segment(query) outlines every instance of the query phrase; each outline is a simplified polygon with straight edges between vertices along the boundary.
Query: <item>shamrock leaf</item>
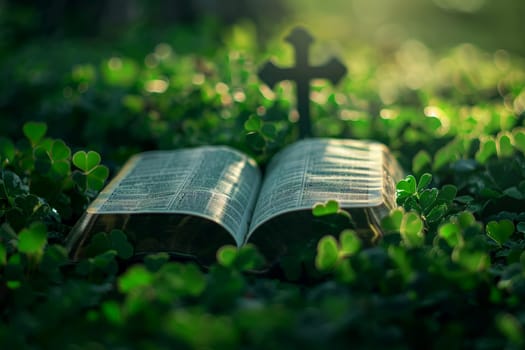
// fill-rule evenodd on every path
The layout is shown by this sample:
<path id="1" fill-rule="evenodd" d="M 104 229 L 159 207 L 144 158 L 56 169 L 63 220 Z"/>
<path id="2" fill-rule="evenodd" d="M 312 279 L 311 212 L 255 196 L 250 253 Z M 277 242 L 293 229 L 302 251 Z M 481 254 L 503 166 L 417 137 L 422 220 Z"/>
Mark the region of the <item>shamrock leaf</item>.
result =
<path id="1" fill-rule="evenodd" d="M 362 243 L 356 232 L 348 229 L 341 232 L 339 239 L 341 247 L 340 254 L 347 256 L 352 255 L 358 252 L 361 248 Z"/>
<path id="2" fill-rule="evenodd" d="M 518 129 L 513 132 L 514 140 L 515 147 L 521 151 L 521 152 L 525 153 L 525 129 Z"/>
<path id="3" fill-rule="evenodd" d="M 260 118 L 254 115 L 251 115 L 248 120 L 244 123 L 244 127 L 247 132 L 255 132 L 261 129 L 262 125 Z"/>
<path id="4" fill-rule="evenodd" d="M 114 250 L 116 252 L 117 256 L 123 259 L 128 259 L 133 256 L 133 246 L 129 242 L 126 235 L 123 231 L 117 229 L 113 229 L 109 234 L 104 232 L 100 232 L 96 234 L 92 237 L 90 242 L 86 249 L 86 254 L 89 256 L 95 256 L 103 253 L 110 250 Z"/>
<path id="5" fill-rule="evenodd" d="M 425 174 L 422 174 L 417 185 L 417 190 L 420 191 L 422 190 L 429 185 L 432 180 L 432 175 L 428 173 L 423 173 Z"/>
<path id="6" fill-rule="evenodd" d="M 28 122 L 24 124 L 23 128 L 23 132 L 25 136 L 29 139 L 32 145 L 36 145 L 45 135 L 47 131 L 47 126 L 45 123 L 39 122 Z"/>
<path id="7" fill-rule="evenodd" d="M 514 225 L 512 221 L 506 219 L 499 221 L 490 221 L 486 226 L 486 231 L 488 236 L 501 245 L 507 241 L 510 238 L 514 231 Z"/>
<path id="8" fill-rule="evenodd" d="M 89 172 L 94 168 L 100 163 L 101 159 L 100 155 L 94 151 L 90 151 L 86 153 L 85 151 L 79 151 L 74 154 L 72 159 L 74 165 L 85 172 Z"/>
<path id="9" fill-rule="evenodd" d="M 449 222 L 439 227 L 438 233 L 439 237 L 443 238 L 447 242 L 450 247 L 455 247 L 459 245 L 462 240 L 461 229 L 459 225 L 455 223 Z"/>
<path id="10" fill-rule="evenodd" d="M 424 227 L 423 222 L 419 216 L 419 215 L 414 212 L 409 212 L 404 215 L 403 218 L 400 230 L 401 235 L 408 246 L 421 246 L 424 242 L 424 238 L 423 231 Z"/>
<path id="11" fill-rule="evenodd" d="M 404 210 L 401 208 L 396 208 L 392 209 L 388 216 L 386 216 L 382 219 L 381 224 L 382 229 L 386 232 L 399 232 L 401 227 L 402 219 L 403 221 Z"/>
<path id="12" fill-rule="evenodd" d="M 229 245 L 223 245 L 217 252 L 217 260 L 219 264 L 223 266 L 228 267 L 232 266 L 235 260 L 235 258 L 237 254 L 237 249 L 235 246 Z"/>
<path id="13" fill-rule="evenodd" d="M 135 265 L 128 269 L 123 275 L 119 277 L 118 282 L 118 289 L 123 293 L 128 293 L 138 288 L 144 287 L 150 285 L 153 279 L 153 274 L 149 271 L 142 265 Z"/>
<path id="14" fill-rule="evenodd" d="M 101 157 L 97 152 L 93 151 L 86 152 L 84 151 L 78 151 L 73 156 L 73 164 L 83 171 L 73 173 L 73 180 L 84 190 L 97 191 L 101 190 L 109 174 L 109 170 L 106 166 L 100 165 Z"/>
<path id="15" fill-rule="evenodd" d="M 157 252 L 159 253 L 149 254 L 144 257 L 144 264 L 148 269 L 149 271 L 154 272 L 158 271 L 169 259 L 169 254 L 165 252 Z"/>
<path id="16" fill-rule="evenodd" d="M 313 215 L 316 216 L 323 216 L 327 215 L 336 214 L 339 212 L 339 204 L 337 201 L 333 200 L 328 200 L 327 202 L 323 203 L 318 203 L 314 205 L 313 210 Z"/>
<path id="17" fill-rule="evenodd" d="M 423 190 L 420 194 L 420 199 L 419 197 L 421 207 L 423 211 L 424 211 L 432 207 L 432 206 L 436 201 L 438 197 L 438 190 L 435 188 L 431 189 L 427 189 Z"/>
<path id="18" fill-rule="evenodd" d="M 18 246 L 18 251 L 23 253 L 30 254 L 37 254 L 42 253 L 45 246 L 47 242 L 47 231 L 45 225 L 41 223 L 37 222 L 32 224 L 29 228 L 22 230 L 19 235 Z"/>
<path id="19" fill-rule="evenodd" d="M 106 180 L 109 175 L 109 170 L 106 166 L 98 165 L 90 171 L 87 175 L 86 179 L 87 183 L 87 188 L 93 190 L 98 191 L 102 189 Z"/>
<path id="20" fill-rule="evenodd" d="M 129 259 L 133 254 L 133 246 L 130 244 L 126 235 L 122 230 L 115 229 L 110 232 L 109 237 L 111 243 L 111 247 L 116 251 L 118 256 L 123 259 Z"/>
<path id="21" fill-rule="evenodd" d="M 336 263 L 337 263 L 339 254 L 338 249 L 338 245 L 336 239 L 332 236 L 324 236 L 319 242 L 317 248 L 317 254 L 315 260 L 315 264 L 318 270 L 322 271 L 326 271 L 330 270 L 335 267 Z"/>
<path id="22" fill-rule="evenodd" d="M 42 174 L 45 174 L 51 169 L 52 163 L 51 159 L 45 147 L 41 146 L 39 146 L 34 149 L 33 153 L 35 168 L 36 171 Z"/>

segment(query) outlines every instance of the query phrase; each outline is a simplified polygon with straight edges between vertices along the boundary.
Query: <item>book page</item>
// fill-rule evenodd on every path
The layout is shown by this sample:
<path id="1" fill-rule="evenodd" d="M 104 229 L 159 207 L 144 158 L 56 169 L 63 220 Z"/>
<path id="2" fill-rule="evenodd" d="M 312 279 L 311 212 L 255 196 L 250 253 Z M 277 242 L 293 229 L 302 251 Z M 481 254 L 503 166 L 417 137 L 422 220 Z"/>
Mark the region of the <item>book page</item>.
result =
<path id="1" fill-rule="evenodd" d="M 274 217 L 284 213 L 305 209 L 310 210 L 317 203 L 329 200 L 337 200 L 342 208 L 363 208 L 381 205 L 384 201 L 384 165 L 385 148 L 382 144 L 374 142 L 353 140 L 321 139 L 306 139 L 298 142 L 286 148 L 274 157 L 268 168 L 259 196 L 250 227 L 250 235 L 261 225 Z"/>
<path id="2" fill-rule="evenodd" d="M 260 183 L 260 173 L 254 161 L 241 153 L 227 147 L 218 146 L 170 151 L 155 151 L 142 153 L 132 158 L 118 175 L 100 194 L 87 210 L 88 214 L 137 214 L 142 213 L 169 214 L 186 214 L 198 216 L 211 220 L 223 226 L 234 238 L 239 246 L 244 240 Z"/>

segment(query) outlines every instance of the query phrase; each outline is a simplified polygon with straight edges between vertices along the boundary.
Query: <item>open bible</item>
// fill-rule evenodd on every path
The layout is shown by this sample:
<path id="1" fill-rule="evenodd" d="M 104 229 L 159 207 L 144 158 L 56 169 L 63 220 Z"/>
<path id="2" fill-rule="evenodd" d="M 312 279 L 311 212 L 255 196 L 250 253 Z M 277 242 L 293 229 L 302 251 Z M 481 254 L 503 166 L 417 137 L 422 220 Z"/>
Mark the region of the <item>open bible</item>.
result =
<path id="1" fill-rule="evenodd" d="M 306 139 L 288 146 L 273 157 L 265 171 L 264 177 L 254 160 L 234 149 L 224 146 L 209 146 L 169 151 L 153 151 L 141 153 L 131 158 L 91 204 L 70 235 L 68 245 L 73 259 L 82 257 L 90 238 L 96 233 L 117 228 L 125 231 L 134 246 L 135 254 L 144 254 L 162 251 L 178 255 L 194 257 L 205 264 L 213 261 L 217 249 L 226 243 L 241 246 L 248 242 L 254 243 L 269 262 L 293 250 L 293 246 L 306 245 L 333 230 L 333 223 L 313 216 L 312 208 L 316 203 L 335 200 L 351 214 L 351 222 L 344 223 L 358 230 L 377 233 L 380 219 L 395 205 L 395 185 L 402 175 L 398 164 L 384 145 L 371 141 L 328 139 Z"/>

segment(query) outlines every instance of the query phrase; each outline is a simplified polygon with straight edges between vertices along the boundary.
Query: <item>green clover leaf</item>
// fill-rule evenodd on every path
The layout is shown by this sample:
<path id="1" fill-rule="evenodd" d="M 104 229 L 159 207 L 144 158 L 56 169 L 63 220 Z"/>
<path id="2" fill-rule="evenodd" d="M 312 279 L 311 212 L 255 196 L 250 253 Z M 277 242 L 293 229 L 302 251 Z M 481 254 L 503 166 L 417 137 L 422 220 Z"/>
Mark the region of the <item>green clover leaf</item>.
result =
<path id="1" fill-rule="evenodd" d="M 132 245 L 130 244 L 126 235 L 123 231 L 117 229 L 113 229 L 109 234 L 109 241 L 110 239 L 112 249 L 116 250 L 118 256 L 123 259 L 128 259 L 132 257 L 134 249 Z"/>
<path id="2" fill-rule="evenodd" d="M 18 246 L 18 251 L 24 253 L 31 255 L 36 254 L 42 253 L 45 246 L 47 242 L 47 231 L 45 225 L 42 223 L 37 222 L 32 224 L 29 228 L 22 230 L 19 235 Z"/>
<path id="3" fill-rule="evenodd" d="M 146 269 L 146 267 L 142 265 L 136 265 L 129 268 L 123 275 L 118 278 L 118 288 L 120 292 L 124 293 L 128 293 L 136 289 L 141 287 L 148 286 L 152 281 L 154 277 L 152 273 Z"/>
<path id="4" fill-rule="evenodd" d="M 24 124 L 23 128 L 23 132 L 25 136 L 29 139 L 32 145 L 36 145 L 45 135 L 47 131 L 47 126 L 45 123 L 41 122 L 28 122 Z"/>
<path id="5" fill-rule="evenodd" d="M 90 171 L 94 168 L 100 163 L 101 159 L 100 155 L 94 151 L 90 151 L 86 153 L 85 151 L 77 151 L 73 156 L 72 160 L 74 165 L 86 173 Z"/>
<path id="6" fill-rule="evenodd" d="M 343 231 L 340 235 L 339 240 L 341 246 L 340 253 L 341 255 L 348 256 L 352 255 L 356 253 L 361 249 L 362 243 L 356 232 L 353 230 L 348 229 Z"/>
<path id="7" fill-rule="evenodd" d="M 488 236 L 501 245 L 509 239 L 513 233 L 515 228 L 513 222 L 507 219 L 499 221 L 490 221 L 486 226 L 486 231 Z"/>
<path id="8" fill-rule="evenodd" d="M 339 212 L 339 204 L 337 201 L 333 200 L 328 200 L 327 202 L 323 203 L 319 203 L 315 204 L 312 211 L 314 216 L 323 216 L 327 215 L 336 214 Z"/>
<path id="9" fill-rule="evenodd" d="M 338 249 L 338 245 L 336 239 L 332 236 L 324 236 L 319 242 L 317 248 L 317 254 L 315 260 L 315 265 L 319 271 L 328 271 L 335 267 L 336 263 L 337 263 L 339 254 Z"/>
<path id="10" fill-rule="evenodd" d="M 251 115 L 248 120 L 244 123 L 244 127 L 247 132 L 255 132 L 260 130 L 262 126 L 262 122 L 260 118 L 254 115 Z"/>
<path id="11" fill-rule="evenodd" d="M 109 170 L 106 166 L 98 165 L 90 171 L 87 175 L 86 182 L 87 180 L 87 188 L 97 191 L 101 190 L 103 187 L 105 182 L 109 175 Z"/>

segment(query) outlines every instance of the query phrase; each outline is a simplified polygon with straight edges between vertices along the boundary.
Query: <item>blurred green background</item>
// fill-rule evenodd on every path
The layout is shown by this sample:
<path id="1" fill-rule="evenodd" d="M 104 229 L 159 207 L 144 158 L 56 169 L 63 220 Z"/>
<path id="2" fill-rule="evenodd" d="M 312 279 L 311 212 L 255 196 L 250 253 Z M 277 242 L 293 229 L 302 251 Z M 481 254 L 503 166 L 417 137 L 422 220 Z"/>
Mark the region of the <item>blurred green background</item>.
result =
<path id="1" fill-rule="evenodd" d="M 107 1 L 53 0 L 0 0 L 0 132 L 11 137 L 21 137 L 21 125 L 28 120 L 46 121 L 51 136 L 58 137 L 77 147 L 90 147 L 119 162 L 131 153 L 146 149 L 169 148 L 210 143 L 229 144 L 241 148 L 250 143 L 266 157 L 295 138 L 293 110 L 294 102 L 293 84 L 283 83 L 271 91 L 258 80 L 255 72 L 270 56 L 283 66 L 293 64 L 293 49 L 281 40 L 297 23 L 306 26 L 317 40 L 312 48 L 311 61 L 316 65 L 334 54 L 347 64 L 349 74 L 336 88 L 325 82 L 312 83 L 312 117 L 318 136 L 372 138 L 381 140 L 393 148 L 402 144 L 385 120 L 397 109 L 410 108 L 414 120 L 419 120 L 425 107 L 435 105 L 443 98 L 454 110 L 460 106 L 482 106 L 489 102 L 503 103 L 503 111 L 524 118 L 525 94 L 521 93 L 525 52 L 525 28 L 519 18 L 525 11 L 525 0 L 489 0 L 329 0 L 321 2 L 312 0 L 195 0 L 181 1 L 111 0 Z M 274 124 L 275 130 L 248 142 L 242 124 L 253 115 Z M 503 112 L 498 111 L 495 118 L 500 119 Z"/>
<path id="2" fill-rule="evenodd" d="M 41 38 L 97 38 L 99 43 L 130 40 L 147 40 L 147 32 L 159 35 L 180 24 L 191 24 L 211 19 L 221 24 L 221 28 L 243 19 L 249 19 L 256 24 L 260 38 L 264 39 L 295 23 L 305 24 L 318 35 L 350 44 L 364 44 L 388 48 L 397 46 L 407 39 L 418 39 L 431 48 L 444 48 L 467 42 L 472 43 L 487 50 L 505 49 L 514 53 L 525 54 L 525 27 L 522 22 L 525 11 L 525 0 L 330 0 L 326 1 L 302 0 L 198 0 L 175 1 L 115 0 L 106 1 L 52 0 L 48 1 L 12 0 L 1 0 L 0 5 L 0 46 L 4 54 L 9 54 L 8 50 L 22 46 L 29 41 Z"/>
<path id="3" fill-rule="evenodd" d="M 397 46 L 409 38 L 419 40 L 431 48 L 442 49 L 464 43 L 471 43 L 489 51 L 504 49 L 514 53 L 525 54 L 525 27 L 523 23 L 523 14 L 525 14 L 525 0 L 503 0 L 499 1 L 489 0 L 332 0 L 323 2 L 311 0 L 291 0 L 290 4 L 295 18 L 318 30 L 326 31 L 325 36 L 388 48 Z"/>

